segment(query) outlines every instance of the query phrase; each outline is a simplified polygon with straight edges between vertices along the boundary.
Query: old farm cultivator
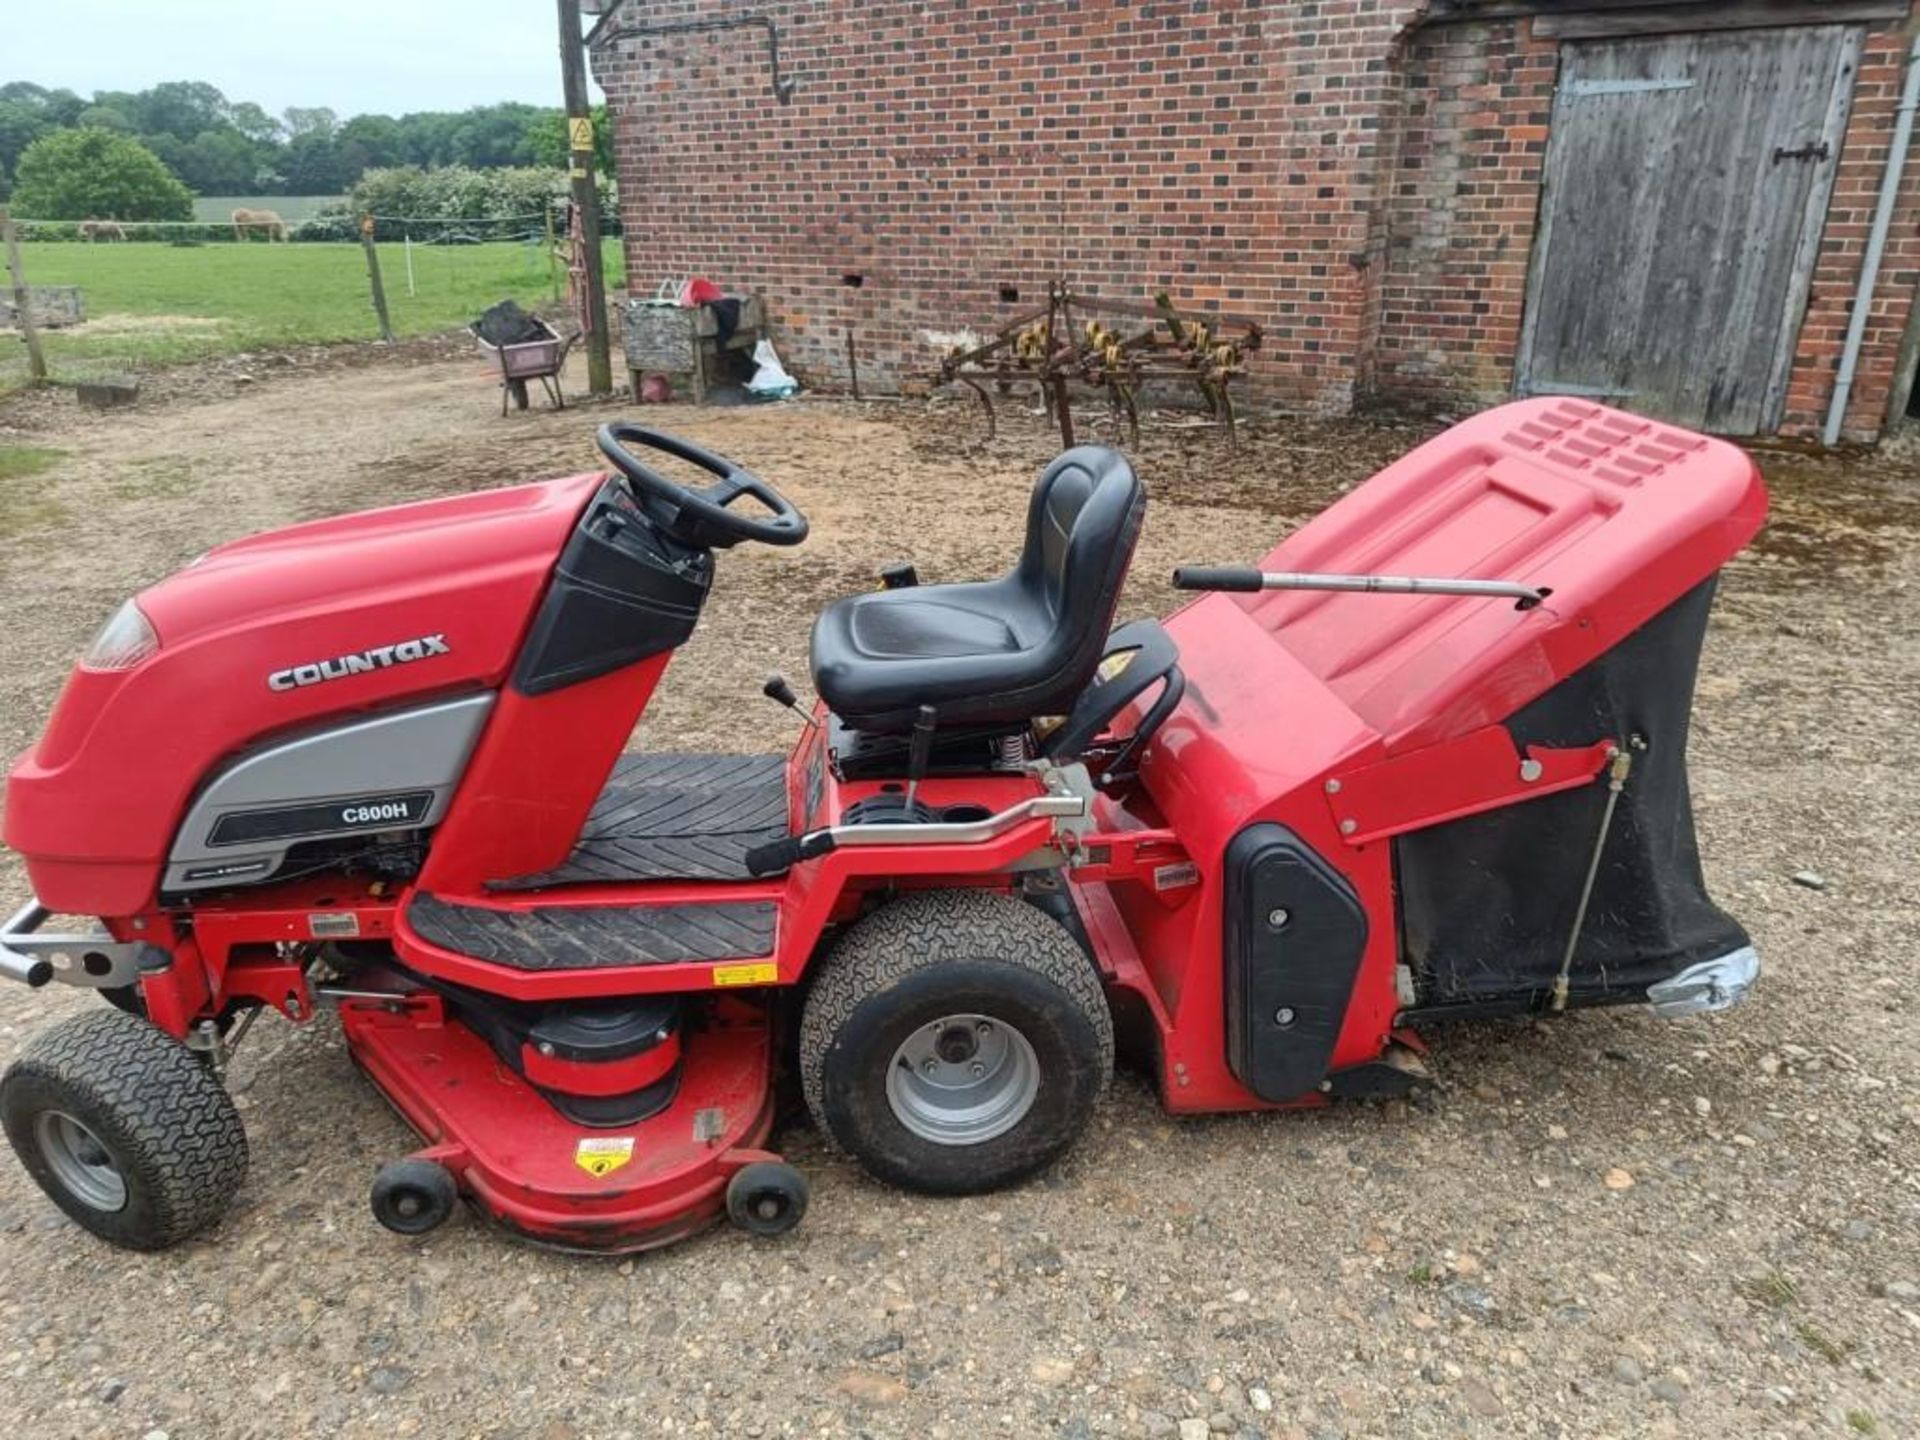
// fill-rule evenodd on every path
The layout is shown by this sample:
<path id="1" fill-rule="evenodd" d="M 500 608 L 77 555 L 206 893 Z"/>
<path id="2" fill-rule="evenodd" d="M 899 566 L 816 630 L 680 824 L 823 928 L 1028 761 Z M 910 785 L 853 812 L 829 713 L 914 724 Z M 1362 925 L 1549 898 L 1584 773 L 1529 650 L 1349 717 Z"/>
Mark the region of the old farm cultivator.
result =
<path id="1" fill-rule="evenodd" d="M 940 365 L 936 385 L 961 383 L 976 393 L 986 413 L 989 439 L 995 431 L 994 391 L 1006 396 L 1017 383 L 1035 384 L 1068 449 L 1076 445 L 1069 390 L 1074 382 L 1105 392 L 1117 424 L 1124 419 L 1131 441 L 1138 443 L 1140 393 L 1145 386 L 1168 382 L 1194 385 L 1231 443 L 1234 438 L 1234 415 L 1229 386 L 1263 338 L 1259 326 L 1248 319 L 1219 315 L 1197 318 L 1183 316 L 1163 292 L 1149 305 L 1083 296 L 1057 281 L 1050 283 L 1047 304 L 999 327 L 988 341 L 954 351 Z"/>

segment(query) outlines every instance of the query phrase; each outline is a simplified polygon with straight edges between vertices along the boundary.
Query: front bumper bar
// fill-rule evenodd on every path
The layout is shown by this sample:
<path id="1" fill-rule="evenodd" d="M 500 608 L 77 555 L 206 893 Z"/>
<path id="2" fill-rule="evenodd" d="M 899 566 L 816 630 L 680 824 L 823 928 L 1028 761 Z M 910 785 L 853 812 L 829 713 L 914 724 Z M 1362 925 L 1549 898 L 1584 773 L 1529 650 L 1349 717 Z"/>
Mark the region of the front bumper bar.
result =
<path id="1" fill-rule="evenodd" d="M 54 980 L 87 988 L 116 988 L 138 982 L 138 957 L 143 945 L 117 941 L 104 930 L 46 935 L 37 933 L 50 917 L 50 911 L 35 898 L 24 905 L 0 927 L 0 977 L 38 988 Z"/>

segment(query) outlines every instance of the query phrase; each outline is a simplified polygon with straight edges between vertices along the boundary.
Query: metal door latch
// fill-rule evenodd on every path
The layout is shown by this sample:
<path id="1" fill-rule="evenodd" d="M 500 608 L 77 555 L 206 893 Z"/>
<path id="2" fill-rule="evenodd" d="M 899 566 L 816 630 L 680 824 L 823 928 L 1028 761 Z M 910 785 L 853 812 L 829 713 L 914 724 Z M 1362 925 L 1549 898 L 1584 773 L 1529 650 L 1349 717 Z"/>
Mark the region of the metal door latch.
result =
<path id="1" fill-rule="evenodd" d="M 1785 159 L 1826 161 L 1831 156 L 1830 144 L 1824 140 L 1816 142 L 1810 142 L 1794 148 L 1776 147 L 1771 158 L 1776 164 Z"/>

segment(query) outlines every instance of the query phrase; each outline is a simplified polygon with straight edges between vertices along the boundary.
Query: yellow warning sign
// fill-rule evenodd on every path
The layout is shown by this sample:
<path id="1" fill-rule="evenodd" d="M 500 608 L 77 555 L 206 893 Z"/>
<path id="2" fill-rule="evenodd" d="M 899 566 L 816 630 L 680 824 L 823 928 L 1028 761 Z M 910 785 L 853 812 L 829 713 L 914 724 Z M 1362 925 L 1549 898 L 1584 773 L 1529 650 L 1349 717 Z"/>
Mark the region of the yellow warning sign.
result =
<path id="1" fill-rule="evenodd" d="M 712 973 L 712 982 L 715 987 L 728 987 L 772 984 L 776 982 L 778 977 L 777 965 L 771 961 L 715 966 Z"/>
<path id="2" fill-rule="evenodd" d="M 578 1167 L 596 1178 L 605 1176 L 629 1163 L 632 1158 L 635 1143 L 632 1136 L 620 1137 L 597 1137 L 581 1139 L 576 1145 L 575 1162 Z"/>
<path id="3" fill-rule="evenodd" d="M 589 151 L 593 149 L 594 141 L 594 131 L 593 122 L 590 117 L 570 117 L 568 123 L 569 140 L 570 148 L 575 151 Z"/>

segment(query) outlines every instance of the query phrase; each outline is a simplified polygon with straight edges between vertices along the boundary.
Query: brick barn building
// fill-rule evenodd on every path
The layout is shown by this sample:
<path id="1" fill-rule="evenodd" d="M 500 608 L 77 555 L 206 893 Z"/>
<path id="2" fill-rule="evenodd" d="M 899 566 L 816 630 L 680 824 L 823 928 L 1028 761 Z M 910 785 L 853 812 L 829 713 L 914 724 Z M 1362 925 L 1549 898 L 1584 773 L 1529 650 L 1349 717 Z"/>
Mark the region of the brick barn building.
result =
<path id="1" fill-rule="evenodd" d="M 1138 301 L 1163 288 L 1183 307 L 1246 314 L 1266 332 L 1247 385 L 1255 404 L 1335 414 L 1372 401 L 1446 409 L 1544 391 L 1593 395 L 1731 434 L 1818 434 L 1828 415 L 1883 185 L 1912 44 L 1909 0 L 1682 0 L 1656 5 L 1604 0 L 1147 0 L 763 0 L 625 0 L 600 18 L 590 44 L 612 110 L 629 272 L 636 293 L 693 272 L 764 296 L 783 359 L 810 384 L 845 384 L 847 327 L 856 328 L 862 381 L 877 388 L 913 388 L 960 329 L 984 330 L 1033 305 L 1056 275 L 1085 293 Z M 1859 345 L 1844 433 L 1866 440 L 1906 413 L 1920 333 L 1908 325 L 1920 266 L 1920 194 L 1901 177 Z"/>

